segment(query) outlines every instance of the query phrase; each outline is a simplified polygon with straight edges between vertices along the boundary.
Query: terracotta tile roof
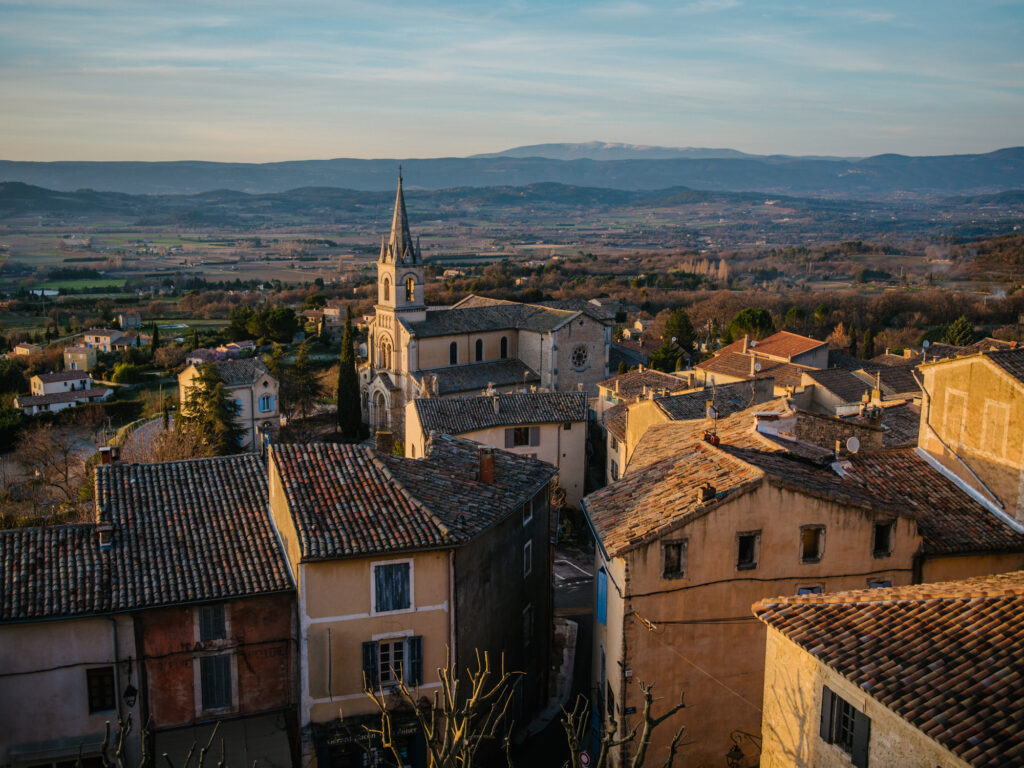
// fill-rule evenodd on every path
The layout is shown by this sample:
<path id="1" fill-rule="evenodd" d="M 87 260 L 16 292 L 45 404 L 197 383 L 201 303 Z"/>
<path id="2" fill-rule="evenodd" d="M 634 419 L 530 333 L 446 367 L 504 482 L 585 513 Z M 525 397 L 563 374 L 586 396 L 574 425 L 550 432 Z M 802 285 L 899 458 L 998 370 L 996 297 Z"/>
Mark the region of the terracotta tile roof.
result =
<path id="1" fill-rule="evenodd" d="M 841 368 L 850 371 L 855 371 L 872 364 L 868 361 L 863 361 L 849 354 L 846 350 L 836 349 L 830 349 L 828 359 L 828 368 Z"/>
<path id="2" fill-rule="evenodd" d="M 756 362 L 760 364 L 761 370 L 751 377 L 751 355 L 735 352 L 721 352 L 715 357 L 697 364 L 696 368 L 711 374 L 723 374 L 730 377 L 748 379 L 774 377 L 777 386 L 800 386 L 802 373 L 811 369 L 804 366 L 782 362 L 754 355 Z"/>
<path id="3" fill-rule="evenodd" d="M 479 392 L 491 385 L 498 387 L 519 386 L 526 384 L 539 384 L 540 376 L 521 361 L 515 358 L 441 367 L 432 369 L 424 369 L 416 374 L 416 378 L 420 380 L 428 376 L 436 376 L 438 380 L 438 394 L 469 393 Z"/>
<path id="4" fill-rule="evenodd" d="M 627 401 L 642 396 L 646 391 L 666 390 L 670 392 L 676 392 L 688 389 L 689 385 L 687 381 L 676 376 L 649 368 L 640 370 L 629 371 L 598 383 L 598 387 L 613 392 L 621 401 Z"/>
<path id="5" fill-rule="evenodd" d="M 788 361 L 793 357 L 818 348 L 828 343 L 786 331 L 780 331 L 760 341 L 750 340 L 750 346 L 751 350 L 766 356 Z M 722 348 L 717 354 L 730 353 L 742 353 L 743 340 L 738 340 Z"/>
<path id="6" fill-rule="evenodd" d="M 621 403 L 605 409 L 602 416 L 603 424 L 606 430 L 614 436 L 618 441 L 624 441 L 626 436 L 628 405 L 624 403 Z"/>
<path id="7" fill-rule="evenodd" d="M 901 366 L 906 365 L 914 359 L 905 356 L 886 352 L 882 354 L 872 357 L 868 362 L 881 366 Z"/>
<path id="8" fill-rule="evenodd" d="M 611 557 L 658 537 L 707 510 L 709 505 L 696 503 L 697 489 L 707 481 L 715 486 L 719 499 L 766 482 L 801 493 L 863 509 L 874 509 L 916 519 L 924 553 L 939 554 L 1003 551 L 1024 552 L 1024 536 L 937 472 L 911 449 L 887 450 L 851 456 L 834 465 L 832 452 L 769 433 L 772 416 L 758 430 L 756 416 L 785 408 L 787 402 L 781 398 L 717 421 L 718 447 L 702 439 L 708 421 L 662 423 L 651 426 L 637 444 L 622 479 L 584 498 L 584 508 L 605 550 Z M 795 414 L 786 411 L 779 417 L 787 420 Z"/>
<path id="9" fill-rule="evenodd" d="M 987 509 L 934 469 L 912 447 L 850 456 L 842 465 L 846 478 L 863 486 L 874 498 L 876 506 L 907 509 L 918 517 L 918 531 L 923 539 L 924 552 L 934 554 L 948 554 L 993 551 L 1024 551 L 1024 536 Z"/>
<path id="10" fill-rule="evenodd" d="M 95 386 L 88 389 L 71 390 L 43 395 L 16 395 L 15 400 L 15 405 L 20 408 L 61 403 L 91 400 L 104 397 L 110 390 L 100 386 Z"/>
<path id="11" fill-rule="evenodd" d="M 425 458 L 415 459 L 379 454 L 364 445 L 308 444 L 274 445 L 272 456 L 279 470 L 304 561 L 456 546 L 513 511 L 556 474 L 555 468 L 544 462 L 495 449 L 495 484 L 477 481 L 479 445 L 468 440 L 432 434 Z"/>
<path id="12" fill-rule="evenodd" d="M 719 418 L 724 418 L 751 406 L 756 395 L 750 381 L 743 381 L 717 385 L 700 390 L 657 398 L 654 400 L 655 406 L 671 420 L 679 421 L 683 420 L 704 419 L 707 415 L 707 401 L 713 400 Z"/>
<path id="13" fill-rule="evenodd" d="M 534 393 L 517 393 L 469 398 L 418 398 L 413 401 L 424 432 L 436 431 L 454 435 L 495 427 L 587 421 L 588 415 L 588 402 L 585 394 L 578 392 L 538 392 Z"/>
<path id="14" fill-rule="evenodd" d="M 286 564 L 266 512 L 267 492 L 263 465 L 255 454 L 142 465 L 107 465 L 96 468 L 96 510 L 101 523 L 113 524 L 111 549 L 100 550 L 96 524 L 19 529 L 0 532 L 0 622 L 76 616 L 291 590 L 292 586 Z"/>
<path id="15" fill-rule="evenodd" d="M 1022 383 L 1024 383 L 1024 348 L 1018 349 L 984 352 L 986 357 L 1006 372 Z"/>
<path id="16" fill-rule="evenodd" d="M 72 370 L 66 370 L 57 372 L 41 374 L 31 377 L 37 378 L 44 383 L 51 383 L 76 380 L 85 379 L 89 379 L 90 375 L 88 371 Z"/>
<path id="17" fill-rule="evenodd" d="M 920 394 L 920 387 L 914 376 L 917 366 L 916 362 L 899 366 L 884 366 L 870 371 L 863 369 L 855 372 L 856 377 L 873 388 L 879 382 L 883 394 L 890 397 Z"/>
<path id="18" fill-rule="evenodd" d="M 866 383 L 851 372 L 841 368 L 831 368 L 823 370 L 810 370 L 803 372 L 803 376 L 810 378 L 815 385 L 833 394 L 845 403 L 859 403 L 865 392 L 870 393 L 871 386 Z"/>
<path id="19" fill-rule="evenodd" d="M 215 361 L 214 363 L 227 387 L 250 385 L 269 372 L 262 360 L 258 358 L 238 359 Z"/>
<path id="20" fill-rule="evenodd" d="M 1024 572 L 1018 572 L 955 582 L 763 600 L 753 606 L 755 615 L 957 756 L 973 766 L 990 767 L 1024 764 L 1024 722 L 1019 704 L 1024 697 Z"/>

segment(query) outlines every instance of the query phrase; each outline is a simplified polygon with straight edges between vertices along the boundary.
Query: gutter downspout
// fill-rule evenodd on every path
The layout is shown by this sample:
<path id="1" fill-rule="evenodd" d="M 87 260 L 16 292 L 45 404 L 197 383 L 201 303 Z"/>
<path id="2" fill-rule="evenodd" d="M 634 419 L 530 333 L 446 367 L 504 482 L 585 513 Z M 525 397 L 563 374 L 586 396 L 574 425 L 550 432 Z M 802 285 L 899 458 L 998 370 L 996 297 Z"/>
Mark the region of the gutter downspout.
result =
<path id="1" fill-rule="evenodd" d="M 454 669 L 458 669 L 456 653 L 456 615 L 458 602 L 455 575 L 455 549 L 454 547 L 449 550 L 449 580 L 451 597 L 449 619 L 449 641 L 450 645 L 449 660 Z"/>

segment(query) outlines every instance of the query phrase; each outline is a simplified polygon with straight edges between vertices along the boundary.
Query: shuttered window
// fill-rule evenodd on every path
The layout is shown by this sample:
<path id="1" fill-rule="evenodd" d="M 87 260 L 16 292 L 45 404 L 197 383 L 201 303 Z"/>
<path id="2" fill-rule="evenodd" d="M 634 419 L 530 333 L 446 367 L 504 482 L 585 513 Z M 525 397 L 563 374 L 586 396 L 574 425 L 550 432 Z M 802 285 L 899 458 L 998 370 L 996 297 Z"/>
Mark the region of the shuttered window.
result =
<path id="1" fill-rule="evenodd" d="M 199 608 L 199 641 L 205 642 L 226 639 L 226 625 L 225 604 L 206 605 Z"/>
<path id="2" fill-rule="evenodd" d="M 374 584 L 375 600 L 374 611 L 378 613 L 391 611 L 406 610 L 411 607 L 410 572 L 410 564 L 406 562 L 394 563 L 374 566 Z"/>
<path id="3" fill-rule="evenodd" d="M 826 686 L 823 686 L 819 735 L 826 742 L 834 745 L 849 755 L 854 768 L 868 768 L 868 757 L 870 737 L 870 719 L 848 702 Z"/>
<path id="4" fill-rule="evenodd" d="M 540 439 L 540 426 L 533 426 L 531 427 L 517 427 L 505 429 L 505 447 L 508 448 L 522 446 L 535 446 L 539 445 Z"/>
<path id="5" fill-rule="evenodd" d="M 362 642 L 362 668 L 365 687 L 371 691 L 382 686 L 395 686 L 399 681 L 399 675 L 403 676 L 405 684 L 410 687 L 420 686 L 423 681 L 423 668 L 422 635 L 403 638 Z"/>
<path id="6" fill-rule="evenodd" d="M 220 709 L 232 706 L 231 665 L 231 654 L 215 655 L 200 658 L 200 667 L 202 703 L 202 709 L 207 710 Z"/>
<path id="7" fill-rule="evenodd" d="M 114 675 L 113 667 L 103 667 L 86 670 L 89 713 L 93 713 L 114 710 L 116 706 L 115 696 Z"/>

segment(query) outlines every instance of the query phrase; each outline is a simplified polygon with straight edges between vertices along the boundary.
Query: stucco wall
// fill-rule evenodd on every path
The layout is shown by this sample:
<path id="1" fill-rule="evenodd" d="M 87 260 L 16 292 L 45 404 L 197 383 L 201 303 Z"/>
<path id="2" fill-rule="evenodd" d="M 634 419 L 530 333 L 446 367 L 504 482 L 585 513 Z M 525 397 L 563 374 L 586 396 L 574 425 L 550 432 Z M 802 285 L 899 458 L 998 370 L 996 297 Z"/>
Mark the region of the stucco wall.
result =
<path id="1" fill-rule="evenodd" d="M 919 445 L 971 485 L 979 485 L 959 463 L 953 453 L 963 459 L 1005 506 L 1007 513 L 1024 522 L 1024 428 L 1024 386 L 981 355 L 922 367 L 925 389 Z"/>
<path id="2" fill-rule="evenodd" d="M 9 748 L 19 744 L 102 734 L 107 720 L 116 726 L 118 711 L 113 710 L 89 714 L 87 669 L 114 665 L 114 621 L 99 617 L 73 620 L 0 625 L 0 765 L 10 764 Z M 127 717 L 129 710 L 121 695 L 130 681 L 139 688 L 138 666 L 133 664 L 133 675 L 129 677 L 128 658 L 137 659 L 132 621 L 128 615 L 116 616 L 119 666 L 115 684 L 115 695 L 123 717 Z M 140 742 L 135 738 L 130 740 L 129 764 L 137 764 L 141 751 Z M 132 716 L 136 724 L 139 720 L 138 702 Z"/>
<path id="3" fill-rule="evenodd" d="M 723 503 L 705 515 L 662 538 L 688 540 L 686 577 L 665 579 L 661 540 L 628 554 L 626 570 L 629 599 L 624 606 L 624 668 L 632 673 L 621 677 L 626 706 L 642 706 L 637 682 L 656 682 L 658 695 L 670 701 L 682 690 L 691 706 L 677 716 L 690 732 L 700 734 L 698 743 L 688 748 L 687 755 L 693 765 L 720 763 L 737 732 L 758 733 L 763 679 L 764 627 L 750 615 L 750 604 L 767 597 L 796 593 L 800 587 L 820 586 L 826 591 L 866 588 L 871 579 L 888 580 L 894 585 L 909 584 L 912 578 L 912 558 L 920 543 L 914 521 L 897 518 L 892 556 L 877 558 L 872 555 L 873 524 L 880 516 L 764 484 L 756 490 Z M 818 562 L 806 563 L 801 560 L 801 529 L 805 525 L 825 526 L 823 553 Z M 737 569 L 737 533 L 761 531 L 756 569 Z M 666 728 L 655 734 L 654 747 L 663 748 L 675 728 Z"/>
<path id="4" fill-rule="evenodd" d="M 772 628 L 768 628 L 765 667 L 762 768 L 789 768 L 793 766 L 814 766 L 818 768 L 850 768 L 850 757 L 837 746 L 825 742 L 818 734 L 823 684 L 869 717 L 871 722 L 868 761 L 870 768 L 965 768 L 968 764 L 927 736 Z"/>
<path id="5" fill-rule="evenodd" d="M 178 725 L 218 716 L 201 712 L 201 691 L 196 684 L 198 660 L 204 653 L 229 652 L 233 654 L 232 665 L 233 687 L 237 692 L 231 714 L 244 714 L 285 707 L 294 703 L 293 677 L 293 650 L 294 595 L 285 594 L 230 600 L 225 603 L 227 638 L 222 641 L 199 642 L 198 625 L 198 606 L 177 606 L 147 611 L 140 614 L 149 693 L 149 706 L 154 728 Z"/>
<path id="6" fill-rule="evenodd" d="M 420 689 L 428 696 L 438 683 L 437 669 L 445 664 L 446 649 L 451 643 L 449 620 L 450 603 L 449 554 L 447 550 L 402 555 L 307 563 L 304 567 L 304 592 L 299 605 L 305 612 L 302 622 L 305 629 L 306 675 L 303 685 L 308 701 L 310 719 L 314 722 L 326 722 L 339 717 L 340 710 L 345 716 L 375 712 L 375 706 L 362 692 L 362 643 L 386 636 L 423 635 L 423 662 L 424 684 Z M 412 559 L 413 598 L 411 611 L 371 615 L 371 563 Z"/>
<path id="7" fill-rule="evenodd" d="M 586 316 L 580 316 L 559 328 L 555 334 L 555 342 L 558 348 L 555 362 L 558 372 L 557 391 L 576 391 L 581 384 L 582 390 L 590 397 L 597 397 L 597 383 L 608 378 L 607 369 L 610 336 L 605 326 Z M 578 348 L 585 350 L 587 359 L 583 366 L 577 368 L 572 361 L 573 352 Z"/>
<path id="8" fill-rule="evenodd" d="M 997 554 L 993 553 L 938 557 L 928 557 L 922 565 L 921 581 L 926 583 L 959 580 L 973 577 L 1007 572 L 1024 569 L 1024 553 L 1013 553 Z"/>
<path id="9" fill-rule="evenodd" d="M 517 357 L 518 347 L 518 331 L 510 329 L 496 331 L 463 333 L 457 335 L 423 338 L 417 340 L 419 352 L 419 369 L 430 369 L 450 365 L 450 343 L 455 342 L 458 347 L 458 364 L 477 362 L 475 355 L 475 346 L 478 339 L 484 341 L 483 361 L 492 361 L 501 359 L 500 352 L 500 341 L 503 336 L 508 339 L 508 359 Z"/>

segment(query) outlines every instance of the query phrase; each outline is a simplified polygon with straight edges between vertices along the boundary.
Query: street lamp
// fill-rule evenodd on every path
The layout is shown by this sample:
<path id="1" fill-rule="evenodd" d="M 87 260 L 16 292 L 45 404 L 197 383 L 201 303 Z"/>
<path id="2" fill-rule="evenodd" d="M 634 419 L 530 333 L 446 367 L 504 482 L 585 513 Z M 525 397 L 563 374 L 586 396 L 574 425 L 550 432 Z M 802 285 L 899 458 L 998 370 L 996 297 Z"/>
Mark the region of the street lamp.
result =
<path id="1" fill-rule="evenodd" d="M 124 699 L 129 708 L 133 708 L 137 702 L 138 691 L 130 681 L 123 694 Z"/>

